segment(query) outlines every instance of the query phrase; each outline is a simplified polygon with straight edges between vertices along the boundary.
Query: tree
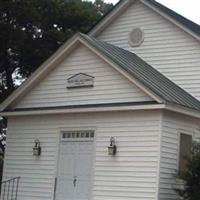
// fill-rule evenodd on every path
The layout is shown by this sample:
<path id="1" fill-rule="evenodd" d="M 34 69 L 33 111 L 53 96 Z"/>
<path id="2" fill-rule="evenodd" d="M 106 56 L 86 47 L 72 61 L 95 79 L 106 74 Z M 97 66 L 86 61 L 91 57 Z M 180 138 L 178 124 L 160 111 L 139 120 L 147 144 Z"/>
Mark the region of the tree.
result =
<path id="1" fill-rule="evenodd" d="M 6 121 L 5 119 L 0 117 L 0 184 L 2 179 L 3 165 L 3 157 L 5 148 L 6 140 L 6 125 L 7 127 Z"/>
<path id="2" fill-rule="evenodd" d="M 4 100 L 19 84 L 23 80 L 24 80 L 33 72 L 37 69 L 39 65 L 61 46 L 68 38 L 78 31 L 86 33 L 92 25 L 96 23 L 102 15 L 106 13 L 112 6 L 112 4 L 107 4 L 102 1 L 96 0 L 95 3 L 79 0 L 5 0 L 0 0 L 0 69 L 0 102 Z"/>
<path id="3" fill-rule="evenodd" d="M 71 36 L 78 31 L 86 33 L 113 5 L 104 3 L 102 0 L 94 3 L 80 0 L 0 0 L 0 103 L 11 93 L 15 90 L 18 85 L 35 71 L 44 60 L 45 60 L 54 52 Z M 5 149 L 6 127 L 6 119 L 0 117 L 0 151 Z"/>
<path id="4" fill-rule="evenodd" d="M 186 158 L 188 161 L 186 169 L 182 174 L 180 174 L 179 178 L 183 180 L 185 184 L 184 189 L 181 189 L 177 190 L 177 192 L 181 198 L 181 199 L 188 200 L 199 200 L 200 198 L 200 143 L 196 143 L 193 145 L 192 152 L 192 157 L 190 158 Z"/>
<path id="5" fill-rule="evenodd" d="M 102 0 L 95 0 L 94 5 L 96 8 L 97 12 L 101 15 L 103 15 L 109 11 L 113 6 L 113 4 L 108 4 L 106 3 Z"/>
<path id="6" fill-rule="evenodd" d="M 0 116 L 0 159 L 1 161 L 1 157 L 2 151 L 3 153 L 5 149 L 6 133 L 7 122 L 5 118 L 1 118 Z"/>

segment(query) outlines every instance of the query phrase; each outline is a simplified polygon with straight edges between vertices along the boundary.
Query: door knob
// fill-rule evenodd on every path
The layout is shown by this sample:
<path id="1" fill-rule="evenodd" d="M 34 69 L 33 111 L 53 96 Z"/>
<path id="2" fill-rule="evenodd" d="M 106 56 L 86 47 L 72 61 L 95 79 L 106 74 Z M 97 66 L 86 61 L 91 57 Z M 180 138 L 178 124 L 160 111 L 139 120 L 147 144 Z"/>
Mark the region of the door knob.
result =
<path id="1" fill-rule="evenodd" d="M 75 188 L 76 187 L 77 177 L 78 176 L 74 176 L 73 184 Z"/>

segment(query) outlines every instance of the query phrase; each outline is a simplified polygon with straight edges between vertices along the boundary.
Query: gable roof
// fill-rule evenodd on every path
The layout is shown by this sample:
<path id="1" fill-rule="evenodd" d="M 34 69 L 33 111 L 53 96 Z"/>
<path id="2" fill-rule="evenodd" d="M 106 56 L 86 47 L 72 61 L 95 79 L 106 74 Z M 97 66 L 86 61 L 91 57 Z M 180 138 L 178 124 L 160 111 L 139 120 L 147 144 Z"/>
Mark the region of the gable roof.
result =
<path id="1" fill-rule="evenodd" d="M 84 44 L 97 53 L 114 64 L 118 68 L 119 68 L 131 76 L 136 82 L 140 84 L 141 89 L 148 91 L 156 99 L 162 100 L 156 102 L 175 105 L 179 105 L 191 109 L 200 111 L 200 101 L 199 101 L 167 78 L 135 54 L 110 44 L 97 40 L 96 39 L 83 34 L 77 34 L 66 44 L 57 52 L 43 65 L 20 87 L 9 96 L 0 106 L 0 111 L 4 110 L 23 96 L 27 92 L 36 84 L 58 64 L 58 60 L 61 60 L 61 57 L 65 57 L 63 59 L 76 47 L 81 43 Z"/>
<path id="2" fill-rule="evenodd" d="M 154 0 L 139 0 L 143 3 L 147 5 L 149 5 L 159 11 L 173 20 L 179 24 L 181 25 L 178 27 L 184 27 L 184 30 L 188 30 L 190 34 L 191 32 L 194 33 L 200 40 L 200 25 L 197 24 L 183 16 L 165 6 L 161 4 Z M 104 28 L 114 20 L 116 19 L 116 18 L 119 14 L 121 12 L 137 0 L 120 0 L 114 7 L 113 9 L 112 9 L 90 30 L 88 34 L 92 36 L 96 35 L 96 32 L 103 30 Z"/>
<path id="3" fill-rule="evenodd" d="M 193 109 L 200 110 L 200 101 L 199 101 L 188 93 L 166 77 L 135 54 L 133 53 L 108 43 L 97 40 L 96 39 L 83 34 L 81 34 L 82 39 L 83 38 L 91 45 L 103 54 L 110 59 L 120 67 L 131 75 L 135 79 L 141 83 L 155 94 L 161 98 L 165 103 L 170 103 L 179 105 Z"/>
<path id="4" fill-rule="evenodd" d="M 159 9 L 163 12 L 171 17 L 192 31 L 199 35 L 200 35 L 200 25 L 197 24 L 181 15 L 165 6 L 161 4 L 154 0 L 148 0 L 147 2 L 153 5 Z"/>

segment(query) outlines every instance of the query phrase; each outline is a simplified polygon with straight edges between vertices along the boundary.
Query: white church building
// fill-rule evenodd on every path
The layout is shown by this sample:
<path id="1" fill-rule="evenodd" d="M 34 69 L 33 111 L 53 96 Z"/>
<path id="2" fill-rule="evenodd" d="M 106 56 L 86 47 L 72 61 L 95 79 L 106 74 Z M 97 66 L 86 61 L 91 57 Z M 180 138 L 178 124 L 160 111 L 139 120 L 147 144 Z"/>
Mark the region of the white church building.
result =
<path id="1" fill-rule="evenodd" d="M 8 126 L 7 143 L 3 176 L 4 181 L 19 177 L 17 200 L 177 200 L 177 195 L 175 191 L 177 184 L 176 174 L 185 168 L 184 156 L 189 153 L 192 141 L 200 141 L 200 26 L 169 9 L 153 0 L 122 0 L 86 35 L 79 32 L 69 40 L 51 57 L 24 83 L 0 105 L 0 115 L 8 118 Z M 7 191 L 8 186 L 2 186 L 2 200 L 6 195 L 9 199 L 13 190 Z"/>

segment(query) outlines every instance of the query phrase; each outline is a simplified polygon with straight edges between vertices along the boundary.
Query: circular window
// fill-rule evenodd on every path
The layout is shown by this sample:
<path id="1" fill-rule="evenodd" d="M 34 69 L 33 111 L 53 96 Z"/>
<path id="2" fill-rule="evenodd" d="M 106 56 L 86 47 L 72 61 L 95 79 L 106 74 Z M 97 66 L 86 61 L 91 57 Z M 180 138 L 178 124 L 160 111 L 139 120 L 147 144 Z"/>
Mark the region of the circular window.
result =
<path id="1" fill-rule="evenodd" d="M 129 43 L 132 47 L 136 47 L 141 45 L 144 40 L 144 33 L 141 28 L 135 28 L 130 32 L 129 37 Z"/>

